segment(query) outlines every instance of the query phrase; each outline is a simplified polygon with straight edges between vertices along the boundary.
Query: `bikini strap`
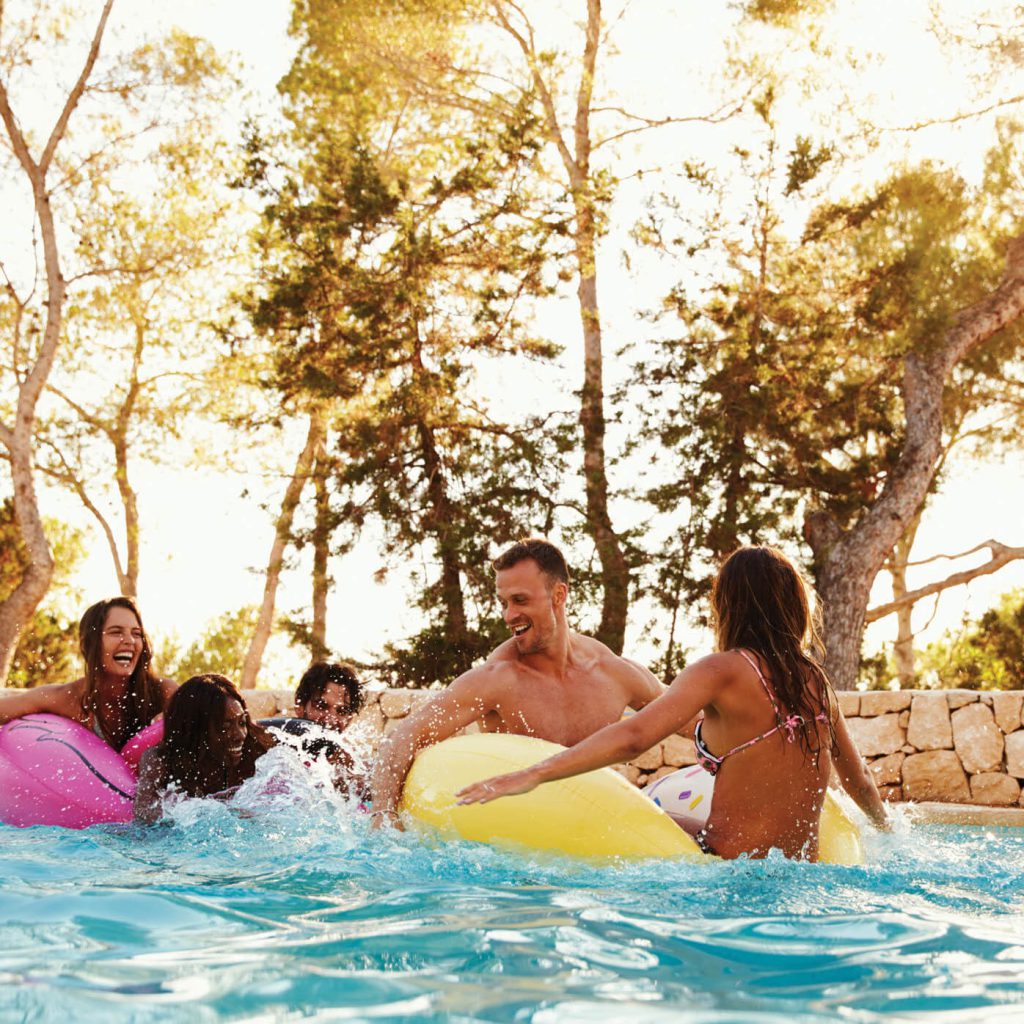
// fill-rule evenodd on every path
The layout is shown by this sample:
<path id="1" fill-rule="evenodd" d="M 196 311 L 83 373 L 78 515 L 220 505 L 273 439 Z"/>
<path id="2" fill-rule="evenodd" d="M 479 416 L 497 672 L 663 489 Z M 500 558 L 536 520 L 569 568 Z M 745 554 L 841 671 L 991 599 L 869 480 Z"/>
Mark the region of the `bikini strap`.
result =
<path id="1" fill-rule="evenodd" d="M 781 721 L 783 717 L 781 710 L 767 681 L 756 659 L 752 657 L 743 648 L 736 648 L 735 651 L 742 656 L 755 671 L 775 711 L 777 718 Z"/>
<path id="2" fill-rule="evenodd" d="M 777 723 L 775 727 L 752 742 L 756 742 L 777 731 L 784 731 L 786 737 L 789 742 L 795 742 L 797 728 L 804 723 L 803 717 L 795 713 L 784 715 L 756 659 L 741 648 L 735 648 L 736 652 L 742 656 L 755 671 L 771 703 L 776 716 Z"/>
<path id="3" fill-rule="evenodd" d="M 756 661 L 744 649 L 734 648 L 735 652 L 739 654 L 751 665 L 761 682 L 776 715 L 776 725 L 759 735 L 731 749 L 719 757 L 715 757 L 704 744 L 702 734 L 703 715 L 698 721 L 695 728 L 694 740 L 699 764 L 711 775 L 715 775 L 725 760 L 733 755 L 762 741 L 777 732 L 782 732 L 788 742 L 795 742 L 797 728 L 804 723 L 803 717 L 795 713 L 784 716 L 764 675 Z M 824 712 L 815 717 L 820 720 L 824 720 Z"/>

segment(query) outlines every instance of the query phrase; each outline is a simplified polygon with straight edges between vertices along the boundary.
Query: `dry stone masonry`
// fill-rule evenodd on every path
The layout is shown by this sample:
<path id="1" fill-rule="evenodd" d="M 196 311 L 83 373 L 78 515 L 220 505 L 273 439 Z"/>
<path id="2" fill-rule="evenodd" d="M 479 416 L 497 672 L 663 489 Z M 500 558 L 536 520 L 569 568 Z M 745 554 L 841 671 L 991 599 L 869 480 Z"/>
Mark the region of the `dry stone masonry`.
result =
<path id="1" fill-rule="evenodd" d="M 1024 691 L 886 691 L 837 694 L 854 740 L 867 762 L 883 797 L 890 801 L 962 803 L 998 807 L 1024 806 L 1020 782 L 1024 777 Z M 697 763 L 692 741 L 674 735 L 618 769 L 630 782 L 643 787 L 680 767 Z M 436 695 L 433 691 L 393 690 L 371 693 L 359 719 L 375 735 L 386 734 L 413 709 Z M 245 696 L 256 718 L 289 712 L 291 691 L 249 690 Z"/>
<path id="2" fill-rule="evenodd" d="M 866 759 L 884 798 L 895 801 L 931 801 L 999 806 L 1024 806 L 1020 780 L 1024 778 L 1024 729 L 1022 725 L 1023 692 L 1013 691 L 1002 692 L 950 690 L 946 691 L 899 691 L 880 693 L 843 693 L 839 697 L 853 737 Z"/>
<path id="3" fill-rule="evenodd" d="M 1024 691 L 982 691 L 950 690 L 942 691 L 887 691 L 837 694 L 854 741 L 865 758 L 884 799 L 891 801 L 959 803 L 997 807 L 1024 807 L 1021 783 L 1024 778 Z M 370 693 L 358 721 L 358 731 L 365 737 L 368 752 L 412 710 L 437 695 L 434 691 L 392 689 Z M 692 741 L 674 735 L 617 770 L 635 785 L 644 786 L 681 767 L 697 763 Z M 243 691 L 254 719 L 292 713 L 292 690 L 264 689 Z"/>

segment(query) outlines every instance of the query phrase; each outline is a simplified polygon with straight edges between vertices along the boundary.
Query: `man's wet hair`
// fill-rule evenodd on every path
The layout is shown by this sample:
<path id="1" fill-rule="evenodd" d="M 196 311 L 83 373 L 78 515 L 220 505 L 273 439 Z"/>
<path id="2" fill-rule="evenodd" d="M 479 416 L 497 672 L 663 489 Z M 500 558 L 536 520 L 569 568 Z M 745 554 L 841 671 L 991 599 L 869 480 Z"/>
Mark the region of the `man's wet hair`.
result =
<path id="1" fill-rule="evenodd" d="M 344 663 L 333 663 L 321 661 L 310 666 L 301 678 L 295 693 L 295 703 L 303 707 L 310 701 L 320 697 L 328 685 L 333 683 L 342 687 L 347 694 L 349 708 L 354 714 L 362 707 L 364 696 L 361 684 L 353 667 Z"/>
<path id="2" fill-rule="evenodd" d="M 511 568 L 523 561 L 533 559 L 552 584 L 558 581 L 562 582 L 568 587 L 570 583 L 569 570 L 564 557 L 557 547 L 543 538 L 525 538 L 516 542 L 491 562 L 495 572 Z"/>

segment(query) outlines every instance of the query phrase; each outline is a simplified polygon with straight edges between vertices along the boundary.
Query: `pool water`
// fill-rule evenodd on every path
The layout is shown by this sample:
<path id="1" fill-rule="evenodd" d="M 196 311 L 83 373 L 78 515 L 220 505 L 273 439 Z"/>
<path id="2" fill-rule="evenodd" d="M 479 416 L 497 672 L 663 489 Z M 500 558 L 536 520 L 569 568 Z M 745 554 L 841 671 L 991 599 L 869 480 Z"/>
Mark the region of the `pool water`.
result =
<path id="1" fill-rule="evenodd" d="M 306 778 L 281 785 L 281 764 L 265 778 L 252 779 L 230 807 L 211 801 L 185 801 L 158 827 L 107 826 L 76 832 L 47 827 L 19 830 L 0 825 L 0 1021 L 119 1022 L 297 1021 L 606 1022 L 1015 1021 L 1024 1019 L 1024 830 L 901 826 L 891 835 L 867 837 L 868 863 L 859 869 L 817 866 L 776 859 L 727 863 L 652 862 L 603 867 L 503 852 L 467 843 L 441 843 L 415 833 L 370 833 L 367 818 Z"/>

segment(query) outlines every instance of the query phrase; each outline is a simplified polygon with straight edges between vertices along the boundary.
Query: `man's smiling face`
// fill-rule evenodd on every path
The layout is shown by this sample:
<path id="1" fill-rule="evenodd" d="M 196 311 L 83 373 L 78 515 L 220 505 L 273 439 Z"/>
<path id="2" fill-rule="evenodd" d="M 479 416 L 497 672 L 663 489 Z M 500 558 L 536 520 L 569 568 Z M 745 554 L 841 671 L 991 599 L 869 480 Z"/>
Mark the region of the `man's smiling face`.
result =
<path id="1" fill-rule="evenodd" d="M 556 610 L 564 601 L 566 589 L 564 583 L 551 581 L 534 560 L 529 558 L 496 573 L 496 590 L 505 623 L 511 631 L 520 655 L 528 655 L 540 652 L 549 646 L 558 629 Z"/>

